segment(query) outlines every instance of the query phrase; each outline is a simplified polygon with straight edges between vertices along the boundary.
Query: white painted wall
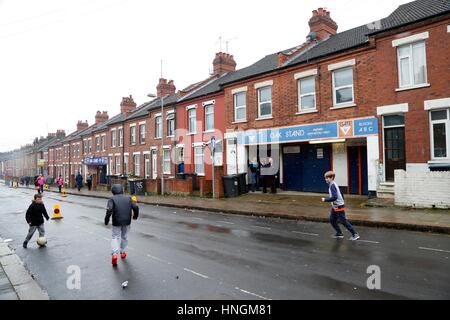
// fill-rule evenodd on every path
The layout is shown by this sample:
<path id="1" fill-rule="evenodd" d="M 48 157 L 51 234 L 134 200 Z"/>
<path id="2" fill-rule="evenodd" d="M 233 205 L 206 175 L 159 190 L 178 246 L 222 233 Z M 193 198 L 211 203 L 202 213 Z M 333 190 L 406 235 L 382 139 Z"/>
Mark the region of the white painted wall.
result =
<path id="1" fill-rule="evenodd" d="M 367 136 L 367 157 L 368 179 L 368 191 L 377 191 L 378 179 L 378 175 L 379 153 L 378 136 Z"/>
<path id="2" fill-rule="evenodd" d="M 429 167 L 427 163 L 407 163 L 406 166 L 406 171 L 409 172 L 413 173 L 414 172 L 427 172 L 429 171 Z"/>
<path id="3" fill-rule="evenodd" d="M 228 175 L 235 174 L 237 173 L 236 169 L 237 155 L 237 151 L 236 144 L 228 144 L 228 140 L 227 139 L 226 154 L 226 166 L 227 170 L 226 174 Z"/>
<path id="4" fill-rule="evenodd" d="M 332 145 L 333 170 L 336 174 L 336 178 L 335 180 L 338 185 L 343 187 L 348 186 L 348 178 L 347 155 L 347 149 L 345 143 L 336 143 Z"/>
<path id="5" fill-rule="evenodd" d="M 244 145 L 238 145 L 237 148 L 237 153 L 238 169 L 238 173 L 247 173 L 247 153 L 246 146 Z"/>
<path id="6" fill-rule="evenodd" d="M 438 208 L 450 208 L 450 172 L 441 172 L 437 171 L 433 172 L 430 171 L 426 172 L 421 171 L 412 172 L 401 170 L 395 170 L 395 205 L 429 208 L 435 207 Z"/>

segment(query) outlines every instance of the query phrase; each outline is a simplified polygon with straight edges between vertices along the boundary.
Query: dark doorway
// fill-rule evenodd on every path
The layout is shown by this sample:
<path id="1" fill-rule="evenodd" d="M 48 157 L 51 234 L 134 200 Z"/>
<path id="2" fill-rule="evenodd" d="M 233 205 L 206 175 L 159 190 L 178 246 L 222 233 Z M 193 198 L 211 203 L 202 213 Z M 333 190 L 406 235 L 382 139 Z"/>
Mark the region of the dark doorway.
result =
<path id="1" fill-rule="evenodd" d="M 368 193 L 368 181 L 367 158 L 367 146 L 353 146 L 347 148 L 348 160 L 348 193 L 352 194 L 367 195 Z"/>
<path id="2" fill-rule="evenodd" d="M 399 169 L 406 169 L 405 152 L 405 138 L 404 127 L 397 127 L 393 128 L 384 128 L 385 148 L 385 161 L 386 181 L 394 181 L 394 170 Z"/>

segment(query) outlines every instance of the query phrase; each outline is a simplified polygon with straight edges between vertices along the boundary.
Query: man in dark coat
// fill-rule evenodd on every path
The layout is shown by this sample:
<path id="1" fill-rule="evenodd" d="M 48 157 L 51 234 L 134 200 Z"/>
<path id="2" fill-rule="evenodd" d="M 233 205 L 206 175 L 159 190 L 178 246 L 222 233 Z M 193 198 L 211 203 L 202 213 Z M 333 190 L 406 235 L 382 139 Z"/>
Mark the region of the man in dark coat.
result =
<path id="1" fill-rule="evenodd" d="M 29 226 L 29 231 L 24 242 L 23 243 L 23 247 L 26 248 L 29 241 L 32 237 L 37 229 L 39 232 L 39 237 L 45 237 L 44 220 L 44 216 L 48 222 L 49 218 L 45 207 L 42 201 L 42 194 L 35 194 L 34 199 L 32 203 L 29 207 L 26 213 L 26 220 Z"/>
<path id="2" fill-rule="evenodd" d="M 104 221 L 107 226 L 112 215 L 112 240 L 111 244 L 112 248 L 112 265 L 117 266 L 118 256 L 119 252 L 122 259 L 126 259 L 126 248 L 128 244 L 128 235 L 131 223 L 131 219 L 137 220 L 139 213 L 139 208 L 132 198 L 123 194 L 123 188 L 121 184 L 117 184 L 112 186 L 113 197 L 108 200 L 105 221 Z M 133 210 L 133 216 L 131 215 Z"/>
<path id="3" fill-rule="evenodd" d="M 81 190 L 82 186 L 83 179 L 81 174 L 80 173 L 79 171 L 76 177 L 76 182 L 78 190 L 79 191 Z"/>

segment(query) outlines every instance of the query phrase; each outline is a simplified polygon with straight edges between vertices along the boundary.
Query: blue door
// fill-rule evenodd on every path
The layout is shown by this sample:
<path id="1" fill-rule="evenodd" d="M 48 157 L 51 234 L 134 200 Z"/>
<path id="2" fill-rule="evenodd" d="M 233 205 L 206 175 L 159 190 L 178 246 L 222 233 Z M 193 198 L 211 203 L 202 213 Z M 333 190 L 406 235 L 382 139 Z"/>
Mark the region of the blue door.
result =
<path id="1" fill-rule="evenodd" d="M 302 191 L 302 161 L 301 157 L 300 146 L 296 146 L 289 149 L 285 147 L 283 150 L 284 151 L 283 156 L 284 180 L 283 182 L 285 190 L 296 191 Z"/>
<path id="2" fill-rule="evenodd" d="M 302 146 L 302 155 L 303 161 L 302 165 L 303 177 L 303 191 L 308 192 L 328 192 L 328 186 L 325 181 L 324 174 L 331 169 L 331 144 L 308 144 Z"/>
<path id="3" fill-rule="evenodd" d="M 368 195 L 368 183 L 367 160 L 367 146 L 356 146 L 354 147 L 348 147 L 347 151 L 349 174 L 348 172 L 349 184 L 349 193 L 352 194 Z"/>

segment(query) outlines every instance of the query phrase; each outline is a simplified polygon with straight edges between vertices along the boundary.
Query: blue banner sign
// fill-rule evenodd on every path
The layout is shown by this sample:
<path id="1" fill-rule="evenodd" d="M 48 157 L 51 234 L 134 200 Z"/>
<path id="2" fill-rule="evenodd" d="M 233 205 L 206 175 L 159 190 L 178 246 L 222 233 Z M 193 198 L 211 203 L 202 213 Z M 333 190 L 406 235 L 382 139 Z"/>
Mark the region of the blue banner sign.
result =
<path id="1" fill-rule="evenodd" d="M 257 130 L 250 130 L 237 133 L 237 143 L 240 145 L 264 144 L 277 143 L 284 143 L 300 141 L 306 141 L 326 139 L 335 139 L 340 137 L 338 129 L 338 121 L 325 123 L 304 125 L 288 127 Z M 353 126 L 354 132 L 346 137 L 366 136 L 378 133 L 378 118 L 367 118 L 365 119 L 348 120 L 353 122 Z"/>
<path id="2" fill-rule="evenodd" d="M 82 162 L 86 165 L 107 165 L 107 157 L 87 157 L 89 158 L 84 158 L 86 159 Z"/>

